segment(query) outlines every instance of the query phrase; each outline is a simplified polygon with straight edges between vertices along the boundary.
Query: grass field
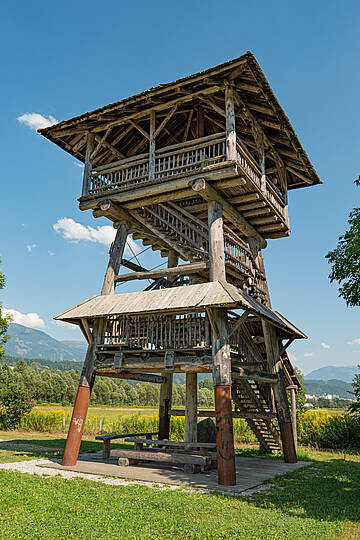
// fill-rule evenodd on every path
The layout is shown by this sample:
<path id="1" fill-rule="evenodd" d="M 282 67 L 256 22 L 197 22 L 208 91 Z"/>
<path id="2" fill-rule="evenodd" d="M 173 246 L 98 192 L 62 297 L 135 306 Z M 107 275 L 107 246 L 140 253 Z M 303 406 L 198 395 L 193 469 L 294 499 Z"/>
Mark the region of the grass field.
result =
<path id="1" fill-rule="evenodd" d="M 123 414 L 127 414 L 138 413 L 144 415 L 152 415 L 158 413 L 158 409 L 149 407 L 141 407 L 137 408 L 133 407 L 127 408 L 121 408 L 101 406 L 91 406 L 88 410 L 87 417 L 97 417 L 110 419 L 115 420 L 119 415 Z M 54 404 L 50 405 L 43 405 L 35 406 L 32 410 L 42 410 L 47 412 L 53 409 L 62 410 L 66 412 L 72 412 L 72 406 L 65 406 Z"/>
<path id="2" fill-rule="evenodd" d="M 360 456 L 307 450 L 308 457 L 314 461 L 311 466 L 275 479 L 270 490 L 245 498 L 193 492 L 172 491 L 133 485 L 125 486 L 109 486 L 82 479 L 43 478 L 12 471 L 0 471 L 0 539 L 14 539 L 123 538 L 130 539 L 232 539 L 247 540 L 356 539 L 360 538 Z M 56 435 L 0 432 L 0 462 L 57 456 L 61 454 L 65 441 L 64 437 Z M 86 439 L 82 444 L 82 451 L 100 450 L 100 443 Z M 246 449 L 243 454 L 257 453 L 255 449 Z"/>

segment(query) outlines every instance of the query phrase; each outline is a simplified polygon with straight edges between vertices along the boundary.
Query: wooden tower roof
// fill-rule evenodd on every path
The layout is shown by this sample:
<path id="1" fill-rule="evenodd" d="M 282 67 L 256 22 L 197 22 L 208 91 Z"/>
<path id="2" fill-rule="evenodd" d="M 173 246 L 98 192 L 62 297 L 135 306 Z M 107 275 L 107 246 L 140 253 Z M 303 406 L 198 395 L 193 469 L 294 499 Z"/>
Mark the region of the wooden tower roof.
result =
<path id="1" fill-rule="evenodd" d="M 147 151 L 147 140 L 142 131 L 146 132 L 146 124 L 141 124 L 148 121 L 150 111 L 155 111 L 160 121 L 162 114 L 167 127 L 161 131 L 158 139 L 159 147 L 169 145 L 176 141 L 176 136 L 185 134 L 188 128 L 189 116 L 194 105 L 200 102 L 205 111 L 205 121 L 208 126 L 208 131 L 214 133 L 224 128 L 224 116 L 223 103 L 224 83 L 231 81 L 236 89 L 236 131 L 250 153 L 257 159 L 256 131 L 261 130 L 264 134 L 269 153 L 279 156 L 288 170 L 288 190 L 321 183 L 287 116 L 278 101 L 258 63 L 250 51 L 238 58 L 206 70 L 148 90 L 65 121 L 50 127 L 38 130 L 41 134 L 81 161 L 85 162 L 86 138 L 89 131 L 94 132 L 96 140 L 102 148 L 96 159 L 97 166 Z M 267 165 L 271 171 L 271 162 Z"/>

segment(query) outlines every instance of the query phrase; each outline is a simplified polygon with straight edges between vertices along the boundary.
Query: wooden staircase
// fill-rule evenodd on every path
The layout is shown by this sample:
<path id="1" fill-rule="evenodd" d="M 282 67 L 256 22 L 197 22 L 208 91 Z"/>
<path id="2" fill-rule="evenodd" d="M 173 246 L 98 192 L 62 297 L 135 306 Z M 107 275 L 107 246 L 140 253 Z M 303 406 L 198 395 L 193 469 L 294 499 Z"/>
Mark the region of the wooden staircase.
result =
<path id="1" fill-rule="evenodd" d="M 274 422 L 271 404 L 265 398 L 266 392 L 254 381 L 249 381 L 245 380 L 240 380 L 233 381 L 232 388 L 232 397 L 235 407 L 235 411 L 249 415 L 254 414 L 253 418 L 249 417 L 245 418 L 247 423 L 253 432 L 260 444 L 261 449 L 266 453 L 274 453 L 281 450 L 279 442 L 280 435 L 277 427 Z"/>
<path id="2" fill-rule="evenodd" d="M 150 205 L 133 210 L 133 216 L 147 228 L 150 232 L 176 251 L 183 260 L 192 262 L 207 261 L 209 257 L 208 236 L 208 227 L 204 222 L 176 204 L 171 202 Z M 247 244 L 232 231 L 224 226 L 224 251 L 227 280 L 245 291 L 261 300 L 263 296 L 262 284 L 263 278 L 256 269 L 251 252 Z M 152 243 L 143 237 L 143 243 Z"/>

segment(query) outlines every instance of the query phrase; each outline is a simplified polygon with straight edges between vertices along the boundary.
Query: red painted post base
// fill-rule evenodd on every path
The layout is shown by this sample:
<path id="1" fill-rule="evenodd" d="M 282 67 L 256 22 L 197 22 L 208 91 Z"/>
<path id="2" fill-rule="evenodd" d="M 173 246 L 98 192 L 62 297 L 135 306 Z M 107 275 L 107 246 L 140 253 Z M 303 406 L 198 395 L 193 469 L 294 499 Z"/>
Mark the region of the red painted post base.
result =
<path id="1" fill-rule="evenodd" d="M 217 435 L 216 439 L 217 449 L 218 479 L 219 485 L 236 485 L 236 477 L 235 460 L 234 447 L 233 424 L 232 412 L 231 389 L 231 384 L 224 386 L 214 386 L 215 396 L 216 422 L 216 427 Z"/>
<path id="2" fill-rule="evenodd" d="M 62 463 L 65 466 L 71 466 L 76 465 L 86 418 L 90 400 L 90 394 L 91 392 L 89 387 L 79 385 L 72 416 L 66 443 Z"/>
<path id="3" fill-rule="evenodd" d="M 297 458 L 294 440 L 291 421 L 284 423 L 279 423 L 280 430 L 283 450 L 284 458 L 285 463 L 297 463 Z"/>

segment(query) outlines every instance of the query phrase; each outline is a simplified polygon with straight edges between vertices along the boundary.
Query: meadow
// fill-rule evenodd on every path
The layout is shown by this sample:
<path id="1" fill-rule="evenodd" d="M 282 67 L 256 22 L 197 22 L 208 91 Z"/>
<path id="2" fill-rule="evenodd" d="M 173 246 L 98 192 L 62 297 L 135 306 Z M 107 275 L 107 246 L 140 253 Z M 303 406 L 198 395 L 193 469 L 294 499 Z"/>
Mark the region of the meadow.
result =
<path id="1" fill-rule="evenodd" d="M 141 539 L 203 539 L 275 540 L 304 539 L 328 540 L 339 539 L 354 540 L 360 538 L 360 457 L 351 453 L 323 452 L 310 449 L 301 449 L 301 457 L 313 461 L 309 467 L 275 478 L 269 485 L 269 490 L 246 497 L 225 496 L 218 493 L 205 494 L 189 491 L 152 488 L 136 485 L 110 486 L 83 479 L 66 480 L 59 477 L 46 478 L 13 471 L 0 470 L 1 497 L 0 502 L 0 538 L 13 539 L 29 538 L 43 540 L 65 538 L 84 539 L 114 538 Z M 18 461 L 61 456 L 66 438 L 60 434 L 28 434 L 16 432 L 0 432 L 0 462 Z M 99 451 L 101 444 L 85 437 L 81 451 Z M 257 455 L 257 449 L 249 447 L 236 450 L 239 455 Z"/>

